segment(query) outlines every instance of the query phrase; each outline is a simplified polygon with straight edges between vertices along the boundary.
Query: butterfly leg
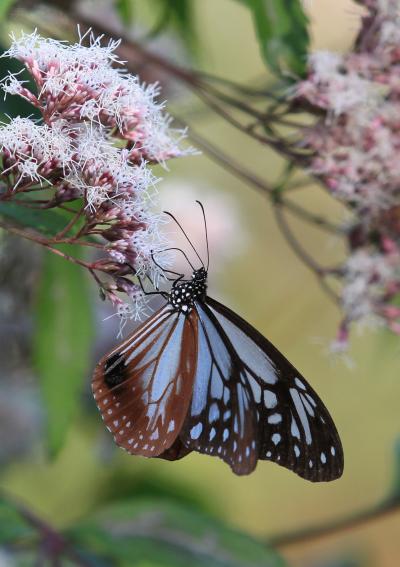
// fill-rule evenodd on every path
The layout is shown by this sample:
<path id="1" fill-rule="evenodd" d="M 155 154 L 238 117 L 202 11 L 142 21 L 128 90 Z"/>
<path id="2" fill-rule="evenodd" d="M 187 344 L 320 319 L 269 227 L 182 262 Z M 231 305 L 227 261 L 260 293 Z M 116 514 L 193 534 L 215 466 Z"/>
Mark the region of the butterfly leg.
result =
<path id="1" fill-rule="evenodd" d="M 156 260 L 154 256 L 154 252 L 152 250 L 151 255 L 151 257 L 153 261 L 154 264 L 165 273 L 167 272 L 168 273 L 173 274 L 176 276 L 178 276 L 179 280 L 183 278 L 183 274 L 180 274 L 176 272 L 165 268 L 159 264 Z M 168 281 L 174 281 L 177 279 L 175 278 L 170 278 L 166 276 L 165 276 Z M 171 249 L 166 249 L 166 251 L 169 250 Z"/>
<path id="2" fill-rule="evenodd" d="M 141 289 L 144 294 L 144 295 L 148 296 L 153 295 L 160 295 L 165 298 L 167 299 L 168 298 L 168 294 L 167 292 L 159 291 L 160 290 L 154 291 L 147 291 L 144 287 L 142 280 L 140 276 L 136 276 L 137 278 Z M 153 283 L 149 277 L 151 284 L 155 287 Z"/>

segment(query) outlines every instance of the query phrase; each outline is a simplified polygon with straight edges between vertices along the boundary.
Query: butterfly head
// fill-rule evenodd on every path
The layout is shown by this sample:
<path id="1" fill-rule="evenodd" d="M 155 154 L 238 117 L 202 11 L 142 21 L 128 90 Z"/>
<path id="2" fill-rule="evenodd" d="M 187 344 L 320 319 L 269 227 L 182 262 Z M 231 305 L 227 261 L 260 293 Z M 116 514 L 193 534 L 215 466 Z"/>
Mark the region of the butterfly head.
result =
<path id="1" fill-rule="evenodd" d="M 173 308 L 185 314 L 189 314 L 193 307 L 196 300 L 200 300 L 205 297 L 207 288 L 207 270 L 203 267 L 193 271 L 191 280 L 185 281 L 176 281 L 169 294 L 168 301 Z"/>
<path id="2" fill-rule="evenodd" d="M 201 283 L 201 282 L 206 283 L 207 279 L 207 273 L 206 268 L 202 267 L 198 269 L 193 271 L 192 275 L 192 279 L 194 282 Z"/>

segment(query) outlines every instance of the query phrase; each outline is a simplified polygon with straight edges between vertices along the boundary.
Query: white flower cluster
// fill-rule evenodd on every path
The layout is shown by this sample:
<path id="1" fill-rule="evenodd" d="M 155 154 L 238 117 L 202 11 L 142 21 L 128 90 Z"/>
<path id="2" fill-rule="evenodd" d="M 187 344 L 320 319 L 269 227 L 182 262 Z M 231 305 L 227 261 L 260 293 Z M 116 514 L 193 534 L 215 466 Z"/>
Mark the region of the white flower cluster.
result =
<path id="1" fill-rule="evenodd" d="M 381 303 L 382 292 L 393 278 L 393 273 L 390 256 L 371 251 L 360 249 L 351 255 L 344 266 L 345 270 L 344 286 L 342 292 L 342 304 L 344 310 L 352 320 L 360 320 L 369 321 L 375 325 L 379 320 L 378 314 Z"/>
<path id="2" fill-rule="evenodd" d="M 305 131 L 304 144 L 310 151 L 310 172 L 323 182 L 333 196 L 345 204 L 351 211 L 354 220 L 348 234 L 350 254 L 343 266 L 342 306 L 344 313 L 337 344 L 341 347 L 346 343 L 350 322 L 367 321 L 385 325 L 400 335 L 400 309 L 398 305 L 400 294 L 400 162 L 397 155 L 400 145 L 400 6 L 398 0 L 364 0 L 363 4 L 367 10 L 362 20 L 355 48 L 346 54 L 319 52 L 310 56 L 308 77 L 297 85 L 295 95 L 300 103 L 304 100 L 315 112 L 316 122 Z"/>
<path id="3" fill-rule="evenodd" d="M 152 252 L 165 248 L 166 244 L 160 230 L 162 218 L 153 211 L 158 180 L 149 166 L 154 163 L 164 164 L 167 159 L 191 153 L 192 149 L 182 149 L 180 144 L 186 133 L 170 127 L 171 119 L 163 110 L 164 105 L 155 99 L 160 94 L 157 85 L 141 85 L 138 78 L 126 73 L 116 55 L 117 41 L 102 45 L 100 39 L 87 34 L 74 45 L 42 37 L 36 33 L 12 37 L 12 44 L 4 56 L 16 58 L 23 62 L 37 88 L 31 90 L 18 74 L 7 77 L 1 85 L 6 94 L 18 94 L 34 105 L 42 115 L 41 121 L 18 117 L 0 126 L 0 147 L 3 159 L 4 175 L 15 193 L 30 189 L 36 184 L 54 188 L 56 203 L 64 203 L 77 198 L 84 198 L 86 221 L 106 240 L 105 249 L 116 265 L 133 267 L 137 274 L 148 274 L 156 279 L 159 275 L 151 257 Z M 111 298 L 117 306 L 119 313 L 139 317 L 144 297 L 139 289 L 120 280 L 124 289 L 118 288 L 130 296 L 135 304 L 125 308 L 117 296 L 111 293 Z"/>

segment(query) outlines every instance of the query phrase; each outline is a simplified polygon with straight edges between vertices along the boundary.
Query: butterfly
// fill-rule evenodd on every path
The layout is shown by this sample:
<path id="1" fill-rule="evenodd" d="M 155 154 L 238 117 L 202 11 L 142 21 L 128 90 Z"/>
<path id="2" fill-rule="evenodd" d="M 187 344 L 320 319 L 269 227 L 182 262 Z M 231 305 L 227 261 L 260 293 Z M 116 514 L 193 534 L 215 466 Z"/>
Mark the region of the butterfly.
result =
<path id="1" fill-rule="evenodd" d="M 95 369 L 92 381 L 93 394 L 104 421 L 118 445 L 131 454 L 173 460 L 181 459 L 193 451 L 218 457 L 225 461 L 237 475 L 245 475 L 254 471 L 258 460 L 270 460 L 313 482 L 334 480 L 343 474 L 343 450 L 334 422 L 320 398 L 300 373 L 271 342 L 233 311 L 207 295 L 207 280 L 209 261 L 207 226 L 203 205 L 199 203 L 202 209 L 206 232 L 208 261 L 206 267 L 179 222 L 170 214 L 183 232 L 203 266 L 193 270 L 191 278 L 166 270 L 176 275 L 169 292 L 159 292 L 165 299 L 165 304 L 136 329 L 130 336 L 100 360 Z"/>

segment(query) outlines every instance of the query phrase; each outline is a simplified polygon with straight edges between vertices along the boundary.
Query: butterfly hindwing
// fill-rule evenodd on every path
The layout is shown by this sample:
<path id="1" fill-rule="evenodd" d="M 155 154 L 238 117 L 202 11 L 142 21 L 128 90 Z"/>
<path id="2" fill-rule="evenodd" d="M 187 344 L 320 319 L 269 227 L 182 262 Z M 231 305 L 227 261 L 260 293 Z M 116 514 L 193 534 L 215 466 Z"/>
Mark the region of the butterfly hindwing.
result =
<path id="1" fill-rule="evenodd" d="M 172 446 L 180 431 L 189 407 L 197 358 L 197 347 L 196 326 L 192 320 L 192 315 L 187 316 L 173 311 L 168 305 L 158 311 L 143 324 L 125 341 L 100 361 L 95 370 L 92 383 L 92 388 L 96 402 L 107 426 L 114 436 L 116 443 L 131 453 L 150 457 L 160 455 Z"/>
<path id="2" fill-rule="evenodd" d="M 295 368 L 274 346 L 249 324 L 229 309 L 213 299 L 207 297 L 207 305 L 217 320 L 230 342 L 232 349 L 236 352 L 253 394 L 258 410 L 257 439 L 259 450 L 258 458 L 274 461 L 311 481 L 328 481 L 340 477 L 343 471 L 343 453 L 341 443 L 334 423 L 323 403 L 312 388 Z"/>
<path id="3" fill-rule="evenodd" d="M 219 457 L 229 464 L 236 474 L 249 474 L 256 466 L 258 450 L 257 427 L 257 414 L 252 393 L 243 368 L 236 359 L 225 334 L 206 305 L 197 301 L 195 307 L 197 314 L 198 357 L 196 373 L 194 378 L 192 402 L 180 438 L 186 447 L 199 452 Z"/>

